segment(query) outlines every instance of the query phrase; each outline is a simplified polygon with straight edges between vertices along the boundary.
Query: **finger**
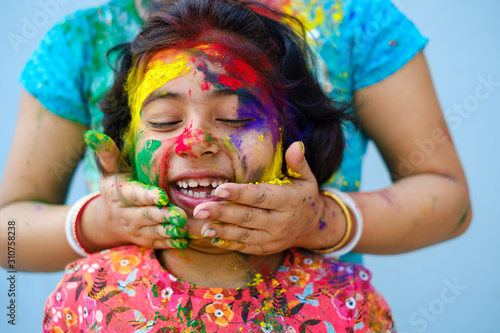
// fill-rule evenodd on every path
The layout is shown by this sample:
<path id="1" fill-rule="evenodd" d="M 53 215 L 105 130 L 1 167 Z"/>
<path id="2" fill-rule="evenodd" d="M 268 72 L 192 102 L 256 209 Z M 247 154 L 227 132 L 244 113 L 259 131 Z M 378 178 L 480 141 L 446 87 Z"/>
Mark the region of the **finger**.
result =
<path id="1" fill-rule="evenodd" d="M 120 196 L 120 201 L 126 206 L 147 206 L 152 205 L 165 206 L 169 204 L 168 197 L 165 191 L 157 186 L 149 185 L 133 180 L 131 180 L 125 176 L 118 176 L 118 192 Z"/>
<path id="2" fill-rule="evenodd" d="M 242 205 L 250 206 L 258 208 L 267 209 L 279 210 L 288 204 L 288 193 L 286 189 L 289 185 L 286 184 L 278 185 L 266 183 L 254 184 L 245 184 L 227 183 L 218 186 L 214 193 L 217 196 L 226 200 L 236 202 Z M 204 208 L 204 203 L 196 207 Z"/>
<path id="3" fill-rule="evenodd" d="M 88 146 L 96 153 L 98 157 L 98 161 L 102 169 L 101 171 L 104 175 L 111 174 L 116 172 L 120 154 L 119 150 L 114 141 L 107 135 L 103 133 L 99 132 L 95 130 L 87 130 L 84 135 L 84 139 Z"/>
<path id="4" fill-rule="evenodd" d="M 265 250 L 263 246 L 259 244 L 252 244 L 244 243 L 236 241 L 230 241 L 218 238 L 214 238 L 211 242 L 212 245 L 216 247 L 231 250 L 237 251 L 241 253 L 251 254 L 258 255 L 263 255 L 272 253 L 273 251 Z"/>
<path id="5" fill-rule="evenodd" d="M 208 223 L 203 226 L 201 230 L 201 234 L 205 237 L 216 238 L 220 238 L 229 241 L 236 241 L 249 244 L 264 244 L 269 241 L 270 237 L 269 233 L 265 231 L 246 228 L 243 228 L 229 224 L 221 223 Z"/>
<path id="6" fill-rule="evenodd" d="M 206 202 L 208 203 L 201 204 L 196 207 L 193 213 L 196 219 L 207 219 L 216 220 L 221 222 L 225 222 L 236 225 L 240 227 L 256 229 L 262 229 L 269 228 L 269 226 L 272 221 L 272 211 L 265 209 L 252 207 L 252 206 L 243 205 L 233 202 Z"/>
<path id="7" fill-rule="evenodd" d="M 292 143 L 285 153 L 285 158 L 287 165 L 287 172 L 289 176 L 293 178 L 300 179 L 308 181 L 316 181 L 315 177 L 310 168 L 305 157 L 305 148 L 303 143 L 299 141 Z"/>
<path id="8" fill-rule="evenodd" d="M 150 247 L 154 249 L 186 249 L 189 244 L 189 240 L 185 238 L 179 238 L 177 239 L 154 239 L 153 243 L 148 245 L 143 247 Z"/>
<path id="9" fill-rule="evenodd" d="M 160 224 L 164 223 L 172 225 L 176 227 L 184 227 L 187 222 L 187 216 L 185 212 L 181 209 L 179 207 L 173 206 L 158 208 L 154 206 L 149 206 L 145 207 L 136 208 L 140 210 L 142 217 L 147 225 L 144 226 Z"/>
<path id="10" fill-rule="evenodd" d="M 165 224 L 159 224 L 148 226 L 144 226 L 136 231 L 130 229 L 130 237 L 138 237 L 148 239 L 178 238 L 185 238 L 189 236 L 185 227 L 178 227 L 164 223 Z"/>

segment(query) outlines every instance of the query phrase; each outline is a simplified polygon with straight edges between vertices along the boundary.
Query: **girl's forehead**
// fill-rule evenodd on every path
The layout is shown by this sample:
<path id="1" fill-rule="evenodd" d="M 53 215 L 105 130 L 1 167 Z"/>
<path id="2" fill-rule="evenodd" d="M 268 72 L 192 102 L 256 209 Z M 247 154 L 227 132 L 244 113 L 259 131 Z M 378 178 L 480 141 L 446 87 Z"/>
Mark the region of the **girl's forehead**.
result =
<path id="1" fill-rule="evenodd" d="M 158 61 L 168 64 L 176 61 L 176 59 L 183 57 L 188 57 L 191 63 L 195 64 L 197 69 L 203 71 L 209 81 L 213 81 L 217 80 L 230 88 L 239 89 L 243 81 L 246 87 L 260 85 L 267 80 L 262 73 L 251 66 L 247 60 L 234 54 L 229 48 L 222 44 L 218 43 L 202 43 L 197 45 L 191 45 L 185 48 L 180 47 L 161 50 L 156 52 L 149 61 L 146 67 L 146 72 Z M 233 81 L 235 80 L 240 81 L 240 83 Z"/>
<path id="2" fill-rule="evenodd" d="M 204 75 L 203 84 L 210 84 L 215 90 L 225 90 L 238 91 L 260 97 L 262 99 L 268 99 L 269 96 L 265 77 L 244 60 L 234 55 L 230 52 L 222 44 L 202 44 L 187 48 L 172 48 L 158 51 L 151 57 L 146 66 L 142 79 L 137 81 L 139 95 L 141 95 L 139 104 L 143 103 L 149 94 L 153 94 L 163 86 L 178 77 L 191 73 L 201 72 Z M 208 85 L 201 89 L 203 90 L 207 89 Z"/>

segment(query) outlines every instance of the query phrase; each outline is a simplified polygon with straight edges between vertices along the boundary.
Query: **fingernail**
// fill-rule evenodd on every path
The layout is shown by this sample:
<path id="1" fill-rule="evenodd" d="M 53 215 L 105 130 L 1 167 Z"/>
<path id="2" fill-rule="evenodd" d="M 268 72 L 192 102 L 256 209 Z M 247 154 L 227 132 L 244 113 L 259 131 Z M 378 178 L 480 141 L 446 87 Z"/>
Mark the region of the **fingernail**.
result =
<path id="1" fill-rule="evenodd" d="M 184 249 L 188 247 L 189 242 L 185 239 L 175 239 L 177 240 L 172 240 L 170 241 L 171 245 L 175 247 L 175 248 Z"/>
<path id="2" fill-rule="evenodd" d="M 187 231 L 182 229 L 176 228 L 172 228 L 172 235 L 170 236 L 177 237 L 187 237 L 188 235 Z"/>
<path id="3" fill-rule="evenodd" d="M 215 196 L 222 198 L 228 198 L 230 196 L 230 192 L 228 190 L 221 188 L 217 187 L 219 188 L 216 188 L 215 193 L 214 191 Z"/>
<path id="4" fill-rule="evenodd" d="M 185 214 L 183 210 L 182 210 L 178 207 L 174 205 L 170 204 L 167 206 L 169 207 L 168 210 L 176 217 L 178 217 L 185 218 Z"/>
<path id="5" fill-rule="evenodd" d="M 303 154 L 305 155 L 305 147 L 303 142 L 301 141 L 299 141 L 300 148 Z"/>
<path id="6" fill-rule="evenodd" d="M 111 144 L 112 140 L 109 136 L 105 134 L 95 130 L 89 130 L 85 132 L 84 136 L 84 140 L 89 147 L 98 154 L 101 150 L 111 150 L 112 146 Z"/>
<path id="7" fill-rule="evenodd" d="M 210 216 L 210 212 L 208 210 L 202 209 L 195 215 L 196 220 L 197 219 L 205 219 L 209 217 Z"/>
<path id="8" fill-rule="evenodd" d="M 216 231 L 213 229 L 209 228 L 204 232 L 203 237 L 209 238 L 207 237 L 214 237 L 216 235 Z"/>
<path id="9" fill-rule="evenodd" d="M 186 225 L 187 224 L 187 220 L 186 219 L 182 217 L 178 217 L 174 216 L 167 219 L 168 218 L 164 217 L 164 220 L 170 224 L 178 227 L 182 227 Z"/>
<path id="10" fill-rule="evenodd" d="M 157 205 L 165 206 L 169 203 L 167 194 L 166 194 L 164 190 L 160 189 L 157 189 L 157 196 L 158 194 L 156 201 L 155 201 Z"/>

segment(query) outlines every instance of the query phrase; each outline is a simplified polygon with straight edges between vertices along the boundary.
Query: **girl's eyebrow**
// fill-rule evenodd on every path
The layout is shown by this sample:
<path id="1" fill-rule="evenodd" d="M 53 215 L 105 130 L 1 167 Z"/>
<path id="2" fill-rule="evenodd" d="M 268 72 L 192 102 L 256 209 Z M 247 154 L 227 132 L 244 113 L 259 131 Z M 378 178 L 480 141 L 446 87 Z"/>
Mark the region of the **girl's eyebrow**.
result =
<path id="1" fill-rule="evenodd" d="M 224 89 L 219 89 L 212 91 L 209 95 L 202 98 L 200 102 L 202 103 L 207 103 L 219 97 L 222 97 L 236 95 L 241 103 L 241 99 L 249 100 L 257 104 L 258 106 L 263 107 L 262 103 L 258 97 L 254 95 L 251 91 L 242 88 L 235 90 L 226 88 Z M 144 107 L 149 103 L 155 100 L 160 99 L 164 99 L 187 102 L 189 98 L 188 94 L 181 92 L 161 91 L 163 90 L 159 89 L 152 92 L 143 102 L 142 107 Z"/>
<path id="2" fill-rule="evenodd" d="M 160 99 L 166 99 L 180 101 L 186 101 L 188 100 L 188 96 L 186 94 L 166 91 L 162 91 L 161 89 L 158 89 L 149 94 L 142 104 L 142 107 L 144 107 L 149 103 L 155 100 Z"/>

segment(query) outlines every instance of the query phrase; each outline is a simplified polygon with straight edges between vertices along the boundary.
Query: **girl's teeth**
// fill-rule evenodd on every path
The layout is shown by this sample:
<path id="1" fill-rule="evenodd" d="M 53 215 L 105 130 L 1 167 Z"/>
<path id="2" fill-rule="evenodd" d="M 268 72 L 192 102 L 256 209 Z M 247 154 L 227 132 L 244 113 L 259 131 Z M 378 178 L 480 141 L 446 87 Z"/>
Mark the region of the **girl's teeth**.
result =
<path id="1" fill-rule="evenodd" d="M 205 198 L 211 196 L 215 196 L 215 189 L 219 186 L 230 181 L 227 179 L 222 179 L 216 178 L 214 179 L 206 178 L 203 179 L 187 179 L 181 180 L 177 182 L 178 187 L 181 193 L 185 195 L 190 196 L 194 198 Z M 210 186 L 214 187 L 209 194 L 205 191 L 194 191 L 187 188 L 202 187 L 208 187 Z"/>
<path id="2" fill-rule="evenodd" d="M 185 195 L 190 196 L 196 198 L 205 198 L 209 196 L 214 196 L 214 194 L 215 190 L 212 190 L 210 194 L 208 194 L 205 192 L 193 192 L 192 190 L 188 190 L 181 188 L 180 187 L 180 192 L 184 194 Z"/>

